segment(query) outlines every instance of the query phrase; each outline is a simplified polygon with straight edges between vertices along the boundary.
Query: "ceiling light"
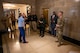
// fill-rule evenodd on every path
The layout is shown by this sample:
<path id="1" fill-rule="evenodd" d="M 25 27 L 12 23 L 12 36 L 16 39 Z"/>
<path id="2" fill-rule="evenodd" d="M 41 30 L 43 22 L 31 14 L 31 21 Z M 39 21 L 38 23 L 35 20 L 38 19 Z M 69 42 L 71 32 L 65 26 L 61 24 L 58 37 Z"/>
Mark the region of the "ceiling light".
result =
<path id="1" fill-rule="evenodd" d="M 80 0 L 76 0 L 74 1 L 79 2 Z"/>
<path id="2" fill-rule="evenodd" d="M 3 6 L 14 7 L 16 6 L 13 4 L 3 4 Z"/>

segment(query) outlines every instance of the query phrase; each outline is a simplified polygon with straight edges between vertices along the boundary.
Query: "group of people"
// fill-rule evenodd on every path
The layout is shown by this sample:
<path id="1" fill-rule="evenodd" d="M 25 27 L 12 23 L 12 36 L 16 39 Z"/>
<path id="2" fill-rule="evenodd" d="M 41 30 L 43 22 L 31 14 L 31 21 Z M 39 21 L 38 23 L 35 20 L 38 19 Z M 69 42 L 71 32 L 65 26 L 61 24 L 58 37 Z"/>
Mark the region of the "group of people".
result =
<path id="1" fill-rule="evenodd" d="M 59 43 L 58 47 L 59 46 L 63 43 L 62 42 L 63 28 L 64 24 L 63 13 L 64 12 L 60 11 L 59 12 L 57 15 L 54 11 L 53 14 L 51 17 L 51 24 L 50 22 L 51 26 L 51 33 L 52 35 L 57 37 Z M 25 36 L 25 32 L 24 25 L 25 27 L 25 22 L 27 19 L 25 19 L 24 14 L 20 13 L 19 15 L 18 22 L 18 27 L 20 32 L 19 41 L 19 42 L 28 43 L 28 41 L 26 41 Z M 44 36 L 46 25 L 47 24 L 46 21 L 45 17 L 42 15 L 44 14 L 42 14 L 40 19 L 37 21 L 37 17 L 35 14 L 33 18 L 30 18 L 33 16 L 29 15 L 28 18 L 28 22 L 29 21 L 34 23 L 34 21 L 39 24 L 39 28 L 40 34 L 41 37 L 45 37 Z M 35 17 L 36 19 L 32 19 Z M 33 28 L 35 28 L 34 26 Z"/>
<path id="2" fill-rule="evenodd" d="M 6 24 L 6 27 L 9 27 L 6 29 L 11 29 L 11 31 L 15 30 L 16 29 L 15 24 L 16 21 L 15 16 L 12 12 L 11 14 L 6 14 L 5 18 L 6 16 L 6 22 L 5 20 Z"/>
<path id="3" fill-rule="evenodd" d="M 57 15 L 54 11 L 53 14 L 51 17 L 51 34 L 54 36 L 56 36 L 58 40 L 55 42 L 59 42 L 59 43 L 58 47 L 59 46 L 63 44 L 63 37 L 62 39 L 64 25 L 64 24 L 63 11 L 59 11 Z"/>
<path id="4" fill-rule="evenodd" d="M 38 19 L 36 14 L 28 14 L 28 19 L 27 19 L 29 22 L 31 29 L 35 31 L 37 30 L 37 23 Z"/>
<path id="5" fill-rule="evenodd" d="M 25 14 L 23 14 L 21 13 L 19 14 L 19 18 L 18 18 L 18 27 L 20 32 L 20 36 L 19 36 L 19 42 L 23 42 L 23 43 L 29 43 L 26 41 L 26 39 L 25 39 L 25 30 L 24 27 L 25 27 L 26 22 L 29 24 L 30 23 L 30 26 L 32 26 L 33 30 L 36 31 L 37 30 L 37 22 L 39 23 L 40 35 L 41 37 L 44 37 L 45 27 L 46 26 L 46 21 L 43 15 L 41 16 L 41 18 L 39 19 L 39 22 L 37 21 L 37 16 L 36 15 L 30 15 L 26 18 Z M 31 24 L 33 24 L 31 25 Z M 33 26 L 32 25 L 33 25 Z"/>

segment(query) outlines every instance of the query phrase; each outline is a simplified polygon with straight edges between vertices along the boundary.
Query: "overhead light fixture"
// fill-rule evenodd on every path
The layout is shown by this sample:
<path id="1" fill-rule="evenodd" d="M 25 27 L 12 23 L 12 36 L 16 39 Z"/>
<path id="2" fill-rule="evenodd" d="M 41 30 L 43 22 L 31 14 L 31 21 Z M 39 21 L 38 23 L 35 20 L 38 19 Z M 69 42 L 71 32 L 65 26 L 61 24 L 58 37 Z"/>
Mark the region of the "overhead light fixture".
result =
<path id="1" fill-rule="evenodd" d="M 13 4 L 3 4 L 3 6 L 11 7 L 15 7 L 15 5 Z"/>
<path id="2" fill-rule="evenodd" d="M 79 2 L 80 0 L 76 0 L 74 1 Z"/>

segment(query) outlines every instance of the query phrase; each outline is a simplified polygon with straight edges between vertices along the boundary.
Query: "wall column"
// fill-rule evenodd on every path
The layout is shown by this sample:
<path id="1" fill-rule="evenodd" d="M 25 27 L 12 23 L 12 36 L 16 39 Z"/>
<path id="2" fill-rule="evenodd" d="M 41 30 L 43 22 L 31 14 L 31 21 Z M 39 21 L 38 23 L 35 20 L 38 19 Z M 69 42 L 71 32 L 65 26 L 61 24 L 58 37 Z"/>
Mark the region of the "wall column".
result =
<path id="1" fill-rule="evenodd" d="M 5 27 L 2 21 L 4 19 L 3 14 L 3 5 L 2 0 L 0 0 L 0 32 L 6 29 L 5 28 Z"/>

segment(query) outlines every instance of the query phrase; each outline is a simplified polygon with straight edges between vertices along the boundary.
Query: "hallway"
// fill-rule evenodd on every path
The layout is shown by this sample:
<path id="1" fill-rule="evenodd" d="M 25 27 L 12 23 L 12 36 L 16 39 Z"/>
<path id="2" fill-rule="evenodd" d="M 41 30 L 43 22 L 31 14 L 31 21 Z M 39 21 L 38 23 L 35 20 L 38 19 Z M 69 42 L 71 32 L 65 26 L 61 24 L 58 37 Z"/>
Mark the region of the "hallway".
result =
<path id="1" fill-rule="evenodd" d="M 27 41 L 28 41 L 30 42 L 26 44 L 20 43 L 19 44 L 18 37 L 19 33 L 18 30 L 14 33 L 16 34 L 14 39 L 9 38 L 9 35 L 8 34 L 4 34 L 2 38 L 4 39 L 2 39 L 3 43 L 3 49 L 4 53 L 80 53 L 80 47 L 69 42 L 65 41 L 64 40 L 64 45 L 63 45 L 59 47 L 58 46 L 57 47 L 58 43 L 54 41 L 56 41 L 56 38 L 53 37 L 47 33 L 46 32 L 45 37 L 41 38 L 40 36 L 39 38 L 39 33 L 37 32 L 33 32 L 33 31 L 29 34 L 31 35 L 26 36 Z"/>

